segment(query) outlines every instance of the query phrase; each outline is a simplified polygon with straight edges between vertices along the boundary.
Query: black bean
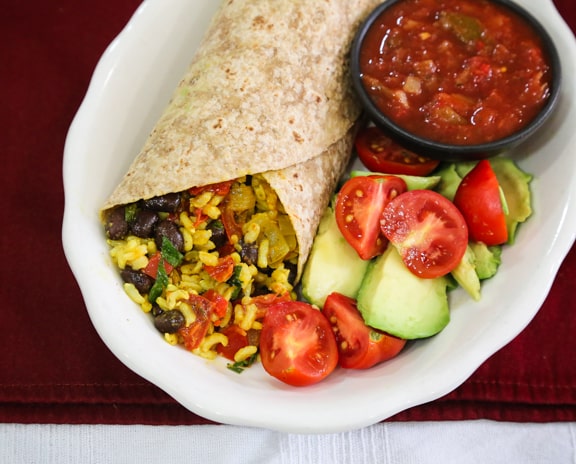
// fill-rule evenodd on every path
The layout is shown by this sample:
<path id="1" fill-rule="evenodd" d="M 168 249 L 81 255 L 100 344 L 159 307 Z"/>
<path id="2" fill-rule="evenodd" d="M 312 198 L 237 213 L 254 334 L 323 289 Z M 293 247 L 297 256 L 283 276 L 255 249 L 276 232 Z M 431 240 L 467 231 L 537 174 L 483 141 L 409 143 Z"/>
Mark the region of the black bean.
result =
<path id="1" fill-rule="evenodd" d="M 131 230 L 134 235 L 143 238 L 148 238 L 153 236 L 154 231 L 154 227 L 159 220 L 158 214 L 153 211 L 144 209 L 137 212 L 134 221 L 130 225 Z"/>
<path id="2" fill-rule="evenodd" d="M 180 206 L 181 200 L 180 194 L 176 193 L 170 193 L 163 195 L 154 197 L 143 201 L 144 207 L 151 210 L 159 212 L 176 212 Z"/>
<path id="3" fill-rule="evenodd" d="M 244 241 L 240 241 L 241 248 L 240 253 L 241 258 L 243 262 L 249 265 L 256 265 L 258 258 L 258 245 L 255 243 L 245 243 Z"/>
<path id="4" fill-rule="evenodd" d="M 163 333 L 176 333 L 180 328 L 184 327 L 185 323 L 185 319 L 183 315 L 180 311 L 175 309 L 176 310 L 171 310 L 165 311 L 160 314 L 154 318 L 154 324 L 157 330 Z"/>
<path id="5" fill-rule="evenodd" d="M 106 217 L 105 226 L 105 230 L 108 237 L 113 240 L 119 240 L 125 238 L 128 233 L 129 227 L 125 217 L 125 208 L 122 206 L 113 209 L 109 211 Z"/>
<path id="6" fill-rule="evenodd" d="M 208 224 L 207 229 L 211 230 L 212 234 L 210 239 L 215 245 L 217 249 L 225 245 L 228 241 L 225 229 L 221 221 L 212 221 Z"/>
<path id="7" fill-rule="evenodd" d="M 163 313 L 164 312 L 157 304 L 153 304 L 151 311 L 151 314 L 155 317 Z"/>
<path id="8" fill-rule="evenodd" d="M 162 246 L 162 238 L 166 237 L 178 251 L 182 252 L 184 249 L 184 240 L 182 235 L 179 230 L 177 225 L 173 222 L 167 219 L 161 221 L 156 225 L 155 230 L 155 242 L 159 250 Z"/>
<path id="9" fill-rule="evenodd" d="M 141 294 L 148 293 L 154 282 L 154 279 L 140 271 L 137 271 L 130 268 L 126 268 L 121 271 L 121 276 L 124 282 L 132 283 Z"/>

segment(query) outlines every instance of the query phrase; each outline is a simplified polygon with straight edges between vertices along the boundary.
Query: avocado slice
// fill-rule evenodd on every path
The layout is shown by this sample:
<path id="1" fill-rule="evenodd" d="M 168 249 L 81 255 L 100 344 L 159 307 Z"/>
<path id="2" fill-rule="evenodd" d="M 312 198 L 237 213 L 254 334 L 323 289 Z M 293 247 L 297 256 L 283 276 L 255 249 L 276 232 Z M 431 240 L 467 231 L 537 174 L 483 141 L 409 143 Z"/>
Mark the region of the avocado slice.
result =
<path id="1" fill-rule="evenodd" d="M 457 267 L 450 272 L 456 281 L 475 301 L 479 301 L 481 297 L 481 285 L 479 277 L 476 270 L 476 257 L 473 250 L 470 245 L 468 245 L 465 253 Z"/>
<path id="2" fill-rule="evenodd" d="M 467 249 L 459 265 L 450 273 L 454 279 L 475 301 L 479 301 L 481 296 L 481 281 L 490 278 L 495 275 L 501 263 L 501 258 L 502 246 L 489 246 L 480 242 L 469 242 Z"/>
<path id="3" fill-rule="evenodd" d="M 415 275 L 407 268 L 398 252 L 394 246 L 388 246 L 384 253 L 371 262 L 362 282 L 357 298 L 357 305 L 367 325 L 404 339 L 415 339 L 429 337 L 438 333 L 447 325 L 450 319 L 447 291 L 448 279 L 444 277 L 433 279 L 423 279 Z"/>
<path id="4" fill-rule="evenodd" d="M 452 163 L 443 163 L 434 173 L 441 178 L 434 190 L 450 200 L 453 201 L 454 197 L 462 178 L 458 173 L 456 169 L 456 164 Z"/>
<path id="5" fill-rule="evenodd" d="M 458 174 L 460 178 L 464 178 L 476 165 L 479 161 L 460 161 L 456 163 L 454 163 L 456 173 Z"/>
<path id="6" fill-rule="evenodd" d="M 350 177 L 366 176 L 373 175 L 390 175 L 398 177 L 404 180 L 407 186 L 407 190 L 428 189 L 432 189 L 437 186 L 441 179 L 440 176 L 435 175 L 429 176 L 416 176 L 408 175 L 392 174 L 378 173 L 369 171 L 365 171 L 355 170 L 350 173 Z"/>
<path id="7" fill-rule="evenodd" d="M 479 279 L 484 280 L 493 277 L 496 273 L 501 263 L 502 246 L 487 246 L 486 244 L 478 242 L 470 242 L 469 246 L 475 255 L 475 269 Z"/>
<path id="8" fill-rule="evenodd" d="M 490 163 L 495 173 L 505 198 L 508 210 L 506 221 L 508 230 L 508 244 L 513 244 L 515 240 L 518 226 L 529 218 L 532 213 L 530 183 L 534 177 L 520 169 L 514 161 L 509 158 L 497 157 L 490 160 Z"/>
<path id="9" fill-rule="evenodd" d="M 361 259 L 353 248 L 342 235 L 337 225 L 333 208 L 329 205 L 321 219 L 302 278 L 302 295 L 311 303 L 319 307 L 323 307 L 326 297 L 333 292 L 337 292 L 354 299 L 359 289 L 369 262 Z"/>

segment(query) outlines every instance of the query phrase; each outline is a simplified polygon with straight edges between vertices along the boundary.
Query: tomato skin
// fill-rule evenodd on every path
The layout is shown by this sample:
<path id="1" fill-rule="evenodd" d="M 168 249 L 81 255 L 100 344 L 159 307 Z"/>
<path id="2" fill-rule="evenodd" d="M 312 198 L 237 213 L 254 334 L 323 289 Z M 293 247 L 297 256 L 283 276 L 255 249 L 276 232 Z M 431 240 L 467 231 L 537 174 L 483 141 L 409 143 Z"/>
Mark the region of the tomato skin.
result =
<path id="1" fill-rule="evenodd" d="M 234 271 L 235 263 L 231 255 L 226 256 L 218 258 L 218 263 L 214 266 L 205 265 L 204 268 L 209 275 L 219 282 L 226 282 L 232 275 Z"/>
<path id="2" fill-rule="evenodd" d="M 362 259 L 367 260 L 383 253 L 387 245 L 387 241 L 381 233 L 380 226 L 380 218 L 385 205 L 392 199 L 396 197 L 407 189 L 405 181 L 399 177 L 382 175 L 371 175 L 371 176 L 351 178 L 343 185 L 337 197 L 335 208 L 335 215 L 337 224 L 340 231 L 349 244 L 353 247 Z"/>
<path id="3" fill-rule="evenodd" d="M 386 135 L 379 129 L 374 126 L 370 126 L 360 131 L 355 141 L 355 146 L 358 156 L 362 162 L 370 171 L 391 174 L 398 174 L 418 176 L 425 176 L 431 173 L 439 164 L 439 160 L 428 158 L 417 154 L 403 147 Z"/>
<path id="4" fill-rule="evenodd" d="M 332 326 L 334 331 L 338 347 L 340 366 L 344 368 L 359 369 L 366 369 L 396 356 L 406 344 L 406 340 L 398 338 L 367 326 L 356 306 L 356 300 L 338 293 L 332 293 L 327 298 L 322 310 Z"/>
<path id="5" fill-rule="evenodd" d="M 230 207 L 228 198 L 221 203 L 221 218 L 222 223 L 227 235 L 229 242 L 235 243 L 233 239 L 234 235 L 237 239 L 243 236 L 241 224 L 238 224 L 235 217 L 234 212 Z"/>
<path id="6" fill-rule="evenodd" d="M 158 268 L 161 261 L 162 263 L 166 274 L 170 274 L 173 270 L 173 266 L 169 264 L 166 260 L 162 258 L 161 252 L 158 251 L 153 255 L 150 258 L 147 265 L 142 271 L 149 276 L 156 279 L 158 274 Z"/>
<path id="7" fill-rule="evenodd" d="M 249 344 L 248 339 L 247 332 L 238 326 L 236 325 L 231 325 L 219 331 L 222 333 L 228 338 L 228 344 L 225 346 L 220 344 L 216 347 L 216 351 L 221 355 L 232 361 L 234 360 L 234 356 L 237 351 Z"/>
<path id="8" fill-rule="evenodd" d="M 209 318 L 211 314 L 213 305 L 211 301 L 204 297 L 199 295 L 191 294 L 188 300 L 192 310 L 196 316 L 196 320 L 189 325 L 178 330 L 179 335 L 183 338 L 183 342 L 186 349 L 191 351 L 197 348 L 207 334 L 210 326 L 210 322 Z"/>
<path id="9" fill-rule="evenodd" d="M 468 229 L 465 219 L 455 205 L 446 198 L 438 193 L 430 190 L 413 190 L 402 194 L 388 204 L 383 211 L 381 224 L 383 233 L 398 250 L 408 268 L 416 275 L 423 278 L 435 278 L 448 274 L 459 264 L 466 250 L 468 239 Z"/>
<path id="10" fill-rule="evenodd" d="M 200 187 L 193 187 L 189 189 L 189 194 L 196 196 L 207 191 L 214 193 L 215 195 L 219 195 L 224 196 L 228 194 L 232 185 L 234 181 L 230 180 L 231 181 L 226 181 L 218 183 L 205 185 Z"/>
<path id="11" fill-rule="evenodd" d="M 202 296 L 211 302 L 211 317 L 212 321 L 215 326 L 219 326 L 222 320 L 226 315 L 228 308 L 228 301 L 221 295 L 213 289 L 208 289 Z"/>
<path id="12" fill-rule="evenodd" d="M 453 203 L 459 208 L 467 223 L 471 240 L 484 243 L 489 246 L 504 244 L 508 239 L 508 232 L 506 224 L 506 218 L 501 201 L 499 185 L 498 180 L 488 160 L 481 160 L 462 180 L 456 192 Z"/>
<path id="13" fill-rule="evenodd" d="M 324 379 L 336 368 L 338 361 L 338 353 L 335 337 L 328 321 L 320 311 L 309 304 L 299 301 L 277 303 L 269 307 L 265 318 L 260 336 L 260 351 L 263 368 L 272 376 L 287 384 L 294 386 L 305 386 L 314 384 Z"/>

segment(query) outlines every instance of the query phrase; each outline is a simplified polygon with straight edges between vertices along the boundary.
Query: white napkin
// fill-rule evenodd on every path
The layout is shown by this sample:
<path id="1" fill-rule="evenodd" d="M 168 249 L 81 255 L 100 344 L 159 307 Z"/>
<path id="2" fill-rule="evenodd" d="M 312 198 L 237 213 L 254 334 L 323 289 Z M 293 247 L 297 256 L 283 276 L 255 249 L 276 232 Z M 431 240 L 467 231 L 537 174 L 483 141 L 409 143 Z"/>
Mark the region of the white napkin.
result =
<path id="1" fill-rule="evenodd" d="M 538 464 L 542 463 L 571 464 L 576 463 L 576 423 L 527 424 L 505 423 L 481 420 L 458 422 L 429 422 L 385 423 L 346 433 L 309 435 L 289 434 L 266 430 L 231 426 L 125 426 L 85 425 L 38 425 L 0 424 L 0 463 L 20 464 L 147 463 L 260 464 L 353 464 L 358 463 L 375 464 L 462 464 L 475 463 Z"/>

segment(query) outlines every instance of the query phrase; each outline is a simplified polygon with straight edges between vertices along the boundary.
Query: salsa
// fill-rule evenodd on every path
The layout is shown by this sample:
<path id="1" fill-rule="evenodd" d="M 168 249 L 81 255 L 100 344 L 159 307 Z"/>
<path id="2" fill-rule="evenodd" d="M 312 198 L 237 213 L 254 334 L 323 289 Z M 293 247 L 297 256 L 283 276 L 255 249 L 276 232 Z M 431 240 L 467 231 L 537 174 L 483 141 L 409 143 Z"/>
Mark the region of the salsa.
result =
<path id="1" fill-rule="evenodd" d="M 464 145 L 475 145 L 505 138 L 530 122 L 544 105 L 550 94 L 551 69 L 544 52 L 542 43 L 533 27 L 517 14 L 506 7 L 484 0 L 403 0 L 386 9 L 368 31 L 363 42 L 359 58 L 363 84 L 374 100 L 375 104 L 395 123 L 406 130 L 436 142 Z"/>

